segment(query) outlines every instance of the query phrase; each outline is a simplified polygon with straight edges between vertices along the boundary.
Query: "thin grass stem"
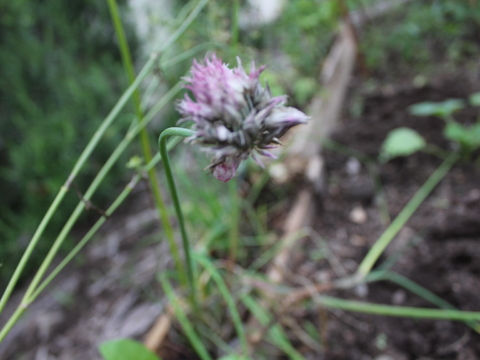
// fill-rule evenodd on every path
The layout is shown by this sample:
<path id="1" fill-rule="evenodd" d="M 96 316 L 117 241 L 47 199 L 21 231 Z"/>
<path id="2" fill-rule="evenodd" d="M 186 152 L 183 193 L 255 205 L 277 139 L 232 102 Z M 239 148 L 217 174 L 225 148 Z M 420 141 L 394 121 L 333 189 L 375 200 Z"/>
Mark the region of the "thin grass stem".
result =
<path id="1" fill-rule="evenodd" d="M 371 274 L 373 281 L 386 280 L 390 281 L 399 285 L 411 292 L 419 296 L 429 302 L 443 309 L 454 310 L 458 310 L 458 309 L 446 301 L 427 289 L 413 281 L 397 273 L 390 271 L 378 271 L 379 274 L 375 274 L 377 271 L 368 274 L 367 280 L 368 282 Z M 465 321 L 465 323 L 478 333 L 480 333 L 480 323 L 473 321 Z"/>
<path id="2" fill-rule="evenodd" d="M 444 177 L 459 158 L 457 154 L 453 153 L 444 161 L 415 194 L 391 224 L 387 228 L 370 250 L 362 261 L 357 271 L 357 277 L 361 279 L 365 277 L 369 273 L 380 256 L 393 239 L 431 192 L 435 187 Z"/>
<path id="3" fill-rule="evenodd" d="M 231 31 L 231 47 L 235 47 L 238 45 L 239 39 L 239 22 L 240 4 L 240 0 L 233 0 L 232 12 Z"/>
<path id="4" fill-rule="evenodd" d="M 207 257 L 200 255 L 196 255 L 195 257 L 198 262 L 209 272 L 212 278 L 215 282 L 219 290 L 227 304 L 229 310 L 238 336 L 243 349 L 244 356 L 248 356 L 249 352 L 248 345 L 246 337 L 244 328 L 239 314 L 235 304 L 235 301 L 218 271 Z"/>
<path id="5" fill-rule="evenodd" d="M 172 307 L 176 317 L 180 323 L 186 335 L 196 352 L 202 360 L 212 360 L 212 359 L 195 330 L 193 325 L 188 318 L 184 312 L 180 307 L 179 302 L 179 298 L 175 294 L 173 289 L 165 273 L 161 273 L 160 276 L 160 281 Z"/>
<path id="6" fill-rule="evenodd" d="M 130 83 L 135 80 L 135 73 L 130 50 L 126 38 L 124 30 L 119 13 L 116 0 L 107 0 L 115 29 L 118 39 L 122 57 L 122 61 Z M 150 183 L 150 185 L 157 211 L 162 222 L 163 228 L 173 255 L 175 250 L 172 246 L 175 242 L 173 229 L 168 214 L 167 208 L 163 199 L 158 182 L 157 176 L 154 167 L 147 172 Z M 152 158 L 152 153 L 149 138 L 146 127 L 143 127 L 140 132 L 141 145 L 146 162 L 149 163 Z M 137 88 L 133 95 L 133 101 L 137 116 L 137 121 L 141 121 L 144 116 L 141 106 L 140 94 Z M 186 278 L 180 277 L 182 284 L 186 286 Z M 177 256 L 177 270 L 180 265 Z"/>
<path id="7" fill-rule="evenodd" d="M 237 179 L 235 178 L 230 181 L 229 185 L 230 199 L 231 199 L 230 203 L 231 207 L 230 214 L 231 214 L 229 234 L 229 259 L 232 265 L 236 262 L 239 240 L 239 228 L 240 208 L 241 210 L 240 201 L 240 197 L 238 193 L 237 184 Z"/>
<path id="8" fill-rule="evenodd" d="M 306 360 L 295 348 L 291 343 L 280 325 L 272 322 L 272 316 L 255 300 L 249 295 L 245 295 L 242 300 L 244 304 L 253 315 L 260 323 L 263 326 L 267 326 L 272 328 L 266 329 L 268 332 L 269 338 L 272 343 L 286 354 L 293 360 Z"/>
<path id="9" fill-rule="evenodd" d="M 378 315 L 404 317 L 426 319 L 446 320 L 469 321 L 475 320 L 476 321 L 480 320 L 480 312 L 464 311 L 445 309 L 436 309 L 426 308 L 406 307 L 380 304 L 376 304 L 350 300 L 341 299 L 327 296 L 319 296 L 318 298 L 325 307 L 330 308 L 335 308 L 344 310 Z"/>

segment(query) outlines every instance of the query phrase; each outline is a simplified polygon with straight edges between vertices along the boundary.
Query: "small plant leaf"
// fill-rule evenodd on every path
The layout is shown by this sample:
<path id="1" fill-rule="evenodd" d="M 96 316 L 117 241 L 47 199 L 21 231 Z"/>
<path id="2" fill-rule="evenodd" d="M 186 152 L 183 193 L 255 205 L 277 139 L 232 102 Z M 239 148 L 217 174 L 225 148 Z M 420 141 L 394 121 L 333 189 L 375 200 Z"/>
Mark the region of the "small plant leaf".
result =
<path id="1" fill-rule="evenodd" d="M 480 92 L 477 92 L 470 95 L 469 100 L 470 105 L 475 106 L 480 106 Z"/>
<path id="2" fill-rule="evenodd" d="M 480 123 L 477 123 L 471 127 L 471 131 L 470 132 L 472 139 L 472 144 L 474 148 L 475 149 L 480 147 Z"/>
<path id="3" fill-rule="evenodd" d="M 387 161 L 395 157 L 402 156 L 408 156 L 425 147 L 426 143 L 422 136 L 415 131 L 409 128 L 402 127 L 390 131 L 387 137 L 382 146 L 380 157 L 380 161 Z"/>
<path id="4" fill-rule="evenodd" d="M 142 344 L 136 341 L 129 339 L 122 339 L 109 341 L 103 343 L 99 346 L 99 350 L 102 356 L 106 360 L 161 360 L 160 358 L 149 350 L 145 348 Z"/>
<path id="5" fill-rule="evenodd" d="M 465 107 L 464 101 L 460 99 L 451 99 L 441 102 L 424 102 L 420 103 L 410 106 L 409 110 L 412 115 L 421 116 L 437 116 L 443 118 L 450 116 L 454 112 Z"/>
<path id="6" fill-rule="evenodd" d="M 480 148 L 480 124 L 475 124 L 469 127 L 464 126 L 455 122 L 448 122 L 444 130 L 444 135 L 447 139 L 451 140 L 460 144 L 469 152 L 473 151 Z"/>
<path id="7" fill-rule="evenodd" d="M 456 122 L 449 122 L 445 127 L 444 131 L 444 135 L 447 139 L 463 144 L 469 145 L 470 141 L 469 142 L 470 134 L 470 129 L 469 129 L 462 125 Z"/>

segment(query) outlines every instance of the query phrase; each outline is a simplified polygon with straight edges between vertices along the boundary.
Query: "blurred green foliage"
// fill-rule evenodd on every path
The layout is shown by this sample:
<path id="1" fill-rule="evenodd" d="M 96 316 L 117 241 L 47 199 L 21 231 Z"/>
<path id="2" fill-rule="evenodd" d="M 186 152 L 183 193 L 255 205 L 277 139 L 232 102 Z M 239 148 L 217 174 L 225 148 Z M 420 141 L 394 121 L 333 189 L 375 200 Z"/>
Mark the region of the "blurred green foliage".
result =
<path id="1" fill-rule="evenodd" d="M 0 132 L 0 285 L 10 276 L 29 240 L 54 197 L 64 183 L 79 155 L 98 126 L 114 104 L 127 84 L 123 70 L 106 2 L 90 0 L 59 1 L 55 0 L 19 0 L 0 2 Z M 99 149 L 77 179 L 62 208 L 56 215 L 29 264 L 29 268 L 33 267 L 45 254 L 68 213 L 79 200 L 75 188 L 84 191 L 93 177 L 121 138 L 120 126 L 126 126 L 125 121 L 121 121 L 109 130 Z M 114 196 L 109 189 L 119 178 L 124 168 L 118 166 L 107 180 L 107 184 L 95 199 L 98 206 Z M 129 42 L 135 46 L 136 41 L 130 29 Z M 131 116 L 124 116 L 123 120 L 130 121 Z"/>
<path id="2" fill-rule="evenodd" d="M 361 46 L 368 65 L 370 69 L 379 70 L 383 73 L 393 73 L 419 71 L 426 71 L 434 64 L 442 63 L 446 65 L 457 64 L 467 59 L 472 59 L 479 56 L 480 8 L 478 1 L 462 0 L 424 0 L 416 1 L 400 6 L 396 10 L 373 21 L 366 27 L 362 39 Z"/>
<path id="3" fill-rule="evenodd" d="M 337 0 L 300 0 L 298 1 L 288 1 L 281 17 L 273 26 L 272 33 L 279 37 L 282 50 L 289 56 L 295 66 L 299 71 L 301 75 L 312 77 L 318 75 L 322 59 L 327 55 L 332 41 L 335 35 L 334 31 L 338 25 L 338 21 L 341 17 L 341 2 Z"/>

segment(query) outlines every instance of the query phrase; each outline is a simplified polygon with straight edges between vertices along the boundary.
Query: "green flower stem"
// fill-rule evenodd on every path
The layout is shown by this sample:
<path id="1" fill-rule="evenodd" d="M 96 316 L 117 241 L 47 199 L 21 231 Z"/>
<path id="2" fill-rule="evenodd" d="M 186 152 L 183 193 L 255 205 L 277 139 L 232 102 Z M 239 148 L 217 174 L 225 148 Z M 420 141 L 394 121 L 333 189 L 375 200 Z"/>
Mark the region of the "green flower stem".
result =
<path id="1" fill-rule="evenodd" d="M 123 65 L 130 83 L 133 83 L 135 79 L 135 73 L 132 58 L 120 16 L 116 0 L 107 0 L 115 30 L 118 38 L 122 59 Z M 150 187 L 159 216 L 162 222 L 163 228 L 170 245 L 175 243 L 173 229 L 168 214 L 167 208 L 164 202 L 160 189 L 155 169 L 152 168 L 147 172 L 150 183 Z M 146 164 L 152 160 L 152 153 L 148 133 L 146 127 L 143 127 L 140 132 L 141 144 Z M 140 93 L 137 88 L 133 95 L 133 100 L 138 122 L 140 122 L 144 115 L 141 105 Z"/>
<path id="2" fill-rule="evenodd" d="M 238 193 L 237 184 L 237 179 L 235 178 L 230 180 L 229 187 L 231 202 L 231 211 L 230 209 L 231 218 L 229 235 L 229 242 L 230 240 L 229 249 L 230 253 L 229 255 L 229 259 L 231 262 L 232 267 L 236 261 L 239 239 L 239 228 L 240 208 L 241 210 L 240 201 L 240 197 Z"/>
<path id="3" fill-rule="evenodd" d="M 186 231 L 185 222 L 179 199 L 178 194 L 173 176 L 171 165 L 166 145 L 166 141 L 168 137 L 174 136 L 187 137 L 192 136 L 195 132 L 192 130 L 173 127 L 163 131 L 160 136 L 158 142 L 159 151 L 163 161 L 165 174 L 178 220 L 181 234 L 183 248 L 185 257 L 185 261 L 187 268 L 187 278 L 191 294 L 190 294 L 194 307 L 198 310 L 198 306 L 196 300 L 196 293 L 194 284 L 193 265 L 190 249 L 190 245 Z"/>
<path id="4" fill-rule="evenodd" d="M 325 296 L 320 296 L 319 299 L 322 304 L 328 308 L 335 308 L 350 311 L 373 314 L 379 315 L 403 317 L 427 319 L 469 321 L 480 320 L 480 312 L 463 311 L 447 309 L 441 309 L 421 308 L 394 306 L 389 305 L 377 304 L 348 300 Z"/>
<path id="5" fill-rule="evenodd" d="M 458 155 L 456 153 L 452 153 L 427 180 L 388 227 L 369 251 L 359 266 L 356 277 L 360 280 L 367 276 L 380 256 L 393 239 L 435 187 L 443 178 L 448 172 L 458 159 Z"/>
<path id="6" fill-rule="evenodd" d="M 158 52 L 153 53 L 140 72 L 133 84 L 126 90 L 117 103 L 102 123 L 80 156 L 75 165 L 67 180 L 60 190 L 41 222 L 33 236 L 6 288 L 0 300 L 0 313 L 2 312 L 14 289 L 31 255 L 42 235 L 51 218 L 61 203 L 70 186 L 108 128 L 113 122 L 142 81 L 149 73 L 156 63 L 159 55 L 163 51 L 169 48 L 183 33 L 198 15 L 209 0 L 200 0 L 190 14 L 176 31 L 163 43 Z"/>

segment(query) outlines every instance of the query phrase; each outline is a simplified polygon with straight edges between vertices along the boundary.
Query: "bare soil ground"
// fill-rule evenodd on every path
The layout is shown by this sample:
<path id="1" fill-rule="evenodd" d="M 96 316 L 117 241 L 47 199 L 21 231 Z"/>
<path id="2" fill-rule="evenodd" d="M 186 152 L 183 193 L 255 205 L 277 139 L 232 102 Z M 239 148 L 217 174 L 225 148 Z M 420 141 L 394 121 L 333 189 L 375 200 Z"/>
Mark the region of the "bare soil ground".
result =
<path id="1" fill-rule="evenodd" d="M 395 239 L 377 265 L 381 264 L 389 258 L 394 263 L 392 270 L 414 281 L 462 310 L 480 311 L 480 165 L 465 161 L 456 165 L 421 206 Z M 324 329 L 325 339 L 321 342 L 327 347 L 311 358 L 321 359 L 480 359 L 480 335 L 463 323 L 374 316 L 336 311 L 330 313 L 327 320 L 320 315 L 317 308 L 305 313 L 303 318 Z M 327 172 L 327 189 L 319 204 L 314 227 L 317 233 L 326 241 L 344 271 L 350 274 L 385 228 L 379 204 L 379 195 L 367 166 L 354 158 L 331 150 L 324 150 Z M 413 104 L 424 101 L 441 101 L 451 98 L 467 98 L 469 94 L 479 90 L 479 79 L 458 75 L 421 88 L 397 85 L 381 88 L 365 94 L 358 87 L 354 93 L 363 100 L 363 113 L 356 118 L 347 114 L 331 138 L 337 142 L 376 159 L 383 141 L 390 130 L 403 126 L 415 129 L 430 143 L 450 150 L 452 145 L 442 137 L 443 121 L 436 118 L 423 118 L 410 115 L 407 108 Z M 390 217 L 394 218 L 423 183 L 441 163 L 441 159 L 425 153 L 418 153 L 406 158 L 398 158 L 377 167 Z M 341 297 L 376 303 L 424 307 L 433 307 L 428 302 L 391 282 L 381 281 L 350 291 L 339 291 L 333 294 Z M 303 262 L 297 273 L 311 280 L 335 278 L 335 270 L 327 260 L 314 261 L 311 256 L 318 248 L 318 242 L 310 241 L 305 248 Z M 463 124 L 475 122 L 479 108 L 468 108 L 454 115 Z"/>

